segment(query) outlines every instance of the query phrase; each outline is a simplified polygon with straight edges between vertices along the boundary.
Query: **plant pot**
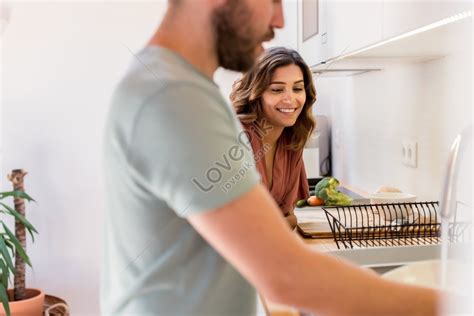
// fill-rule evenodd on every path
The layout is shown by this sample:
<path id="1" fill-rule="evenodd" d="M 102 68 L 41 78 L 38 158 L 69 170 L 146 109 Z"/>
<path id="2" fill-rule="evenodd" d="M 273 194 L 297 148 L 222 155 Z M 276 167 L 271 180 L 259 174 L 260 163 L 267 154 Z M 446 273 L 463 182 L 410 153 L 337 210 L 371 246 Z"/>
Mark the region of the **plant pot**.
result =
<path id="1" fill-rule="evenodd" d="M 44 311 L 44 316 L 70 316 L 69 309 L 69 308 L 65 300 L 61 298 L 51 295 L 46 294 L 45 297 L 43 309 Z"/>
<path id="2" fill-rule="evenodd" d="M 43 308 L 44 300 L 45 295 L 43 291 L 38 289 L 25 289 L 26 299 L 18 301 L 10 301 L 9 303 L 10 311 L 12 316 L 42 316 L 43 312 Z M 0 315 L 2 316 L 6 315 L 2 304 L 0 304 Z M 10 299 L 13 295 L 13 290 L 9 288 L 8 293 Z"/>

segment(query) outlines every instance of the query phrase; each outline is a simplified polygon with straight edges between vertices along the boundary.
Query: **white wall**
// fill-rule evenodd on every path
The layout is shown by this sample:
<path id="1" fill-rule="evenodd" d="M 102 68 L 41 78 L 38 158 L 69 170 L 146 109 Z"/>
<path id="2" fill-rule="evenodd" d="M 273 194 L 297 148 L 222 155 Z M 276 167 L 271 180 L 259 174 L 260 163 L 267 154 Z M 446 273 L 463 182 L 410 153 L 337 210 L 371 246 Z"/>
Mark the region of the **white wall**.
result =
<path id="1" fill-rule="evenodd" d="M 457 133 L 472 121 L 472 29 L 466 29 L 466 34 L 455 34 L 465 39 L 461 46 L 453 46 L 449 55 L 444 58 L 422 63 L 381 62 L 376 63 L 384 70 L 350 77 L 334 78 L 319 77 L 316 81 L 319 99 L 315 107 L 317 112 L 330 114 L 332 124 L 333 170 L 334 175 L 347 183 L 373 192 L 381 185 L 391 185 L 418 195 L 421 200 L 438 200 L 448 151 Z M 402 165 L 402 141 L 411 139 L 418 142 L 418 168 L 413 168 Z M 340 134 L 339 147 L 334 140 L 337 130 Z"/>
<path id="2" fill-rule="evenodd" d="M 165 0 L 153 3 L 136 1 L 104 3 L 96 2 L 30 3 L 14 4 L 10 23 L 2 36 L 2 115 L 1 125 L 3 148 L 3 162 L 0 173 L 1 190 L 11 189 L 4 176 L 13 168 L 25 168 L 29 173 L 25 181 L 27 191 L 37 200 L 37 204 L 27 205 L 27 216 L 40 233 L 34 244 L 29 243 L 28 248 L 35 269 L 27 274 L 27 284 L 40 287 L 51 293 L 65 298 L 71 306 L 74 315 L 98 315 L 99 273 L 103 192 L 100 166 L 102 129 L 112 89 L 125 70 L 132 57 L 131 52 L 141 48 L 151 35 L 163 15 Z"/>

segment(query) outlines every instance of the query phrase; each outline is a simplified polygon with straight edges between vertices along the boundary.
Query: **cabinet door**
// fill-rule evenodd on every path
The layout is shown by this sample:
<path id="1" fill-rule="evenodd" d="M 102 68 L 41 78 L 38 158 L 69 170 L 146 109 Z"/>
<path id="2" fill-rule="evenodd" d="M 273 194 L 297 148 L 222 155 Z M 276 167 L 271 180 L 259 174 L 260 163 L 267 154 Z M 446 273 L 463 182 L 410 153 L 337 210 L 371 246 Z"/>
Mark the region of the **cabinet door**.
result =
<path id="1" fill-rule="evenodd" d="M 298 42 L 298 50 L 309 66 L 313 66 L 325 60 L 327 56 L 326 41 L 326 22 L 325 18 L 327 2 L 331 0 L 298 0 L 298 28 L 297 32 Z"/>
<path id="2" fill-rule="evenodd" d="M 414 30 L 451 16 L 468 10 L 472 10 L 472 3 L 468 0 L 421 0 L 407 1 L 385 0 L 383 12 L 384 17 L 383 26 L 383 38 L 386 39 Z"/>
<path id="3" fill-rule="evenodd" d="M 349 53 L 378 42 L 382 39 L 383 2 L 370 0 L 361 1 L 339 0 L 337 1 L 330 1 L 327 8 L 327 27 L 328 57 L 332 58 Z"/>

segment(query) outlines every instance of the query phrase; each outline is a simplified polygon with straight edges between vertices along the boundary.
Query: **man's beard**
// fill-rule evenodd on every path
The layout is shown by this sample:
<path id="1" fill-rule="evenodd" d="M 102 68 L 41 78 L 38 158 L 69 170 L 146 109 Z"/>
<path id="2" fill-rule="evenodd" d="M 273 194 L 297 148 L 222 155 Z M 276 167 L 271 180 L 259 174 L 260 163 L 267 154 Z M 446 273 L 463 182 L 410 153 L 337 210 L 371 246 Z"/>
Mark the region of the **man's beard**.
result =
<path id="1" fill-rule="evenodd" d="M 219 8 L 217 8 L 213 15 L 213 24 L 215 32 L 215 44 L 219 65 L 227 69 L 237 71 L 246 71 L 250 69 L 255 62 L 256 54 L 256 48 L 262 41 L 266 41 L 273 38 L 274 32 L 270 29 L 267 33 L 258 38 L 249 27 L 252 17 L 245 3 L 240 0 L 229 0 L 228 3 Z"/>

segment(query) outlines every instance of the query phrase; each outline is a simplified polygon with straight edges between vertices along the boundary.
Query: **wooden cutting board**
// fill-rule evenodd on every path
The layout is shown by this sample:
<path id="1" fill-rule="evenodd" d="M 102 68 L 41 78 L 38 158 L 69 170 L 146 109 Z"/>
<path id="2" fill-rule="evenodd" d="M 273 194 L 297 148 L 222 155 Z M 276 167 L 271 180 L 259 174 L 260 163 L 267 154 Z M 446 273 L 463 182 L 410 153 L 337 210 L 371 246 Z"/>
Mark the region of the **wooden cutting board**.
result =
<path id="1" fill-rule="evenodd" d="M 298 223 L 297 228 L 298 232 L 305 238 L 324 239 L 333 238 L 333 235 L 327 222 L 317 221 L 319 222 L 310 222 Z"/>
<path id="2" fill-rule="evenodd" d="M 302 209 L 295 209 L 294 212 L 298 220 L 297 230 L 302 237 L 306 238 L 313 238 L 317 239 L 328 238 L 333 238 L 327 219 L 326 215 L 321 206 L 316 207 L 306 207 Z"/>

